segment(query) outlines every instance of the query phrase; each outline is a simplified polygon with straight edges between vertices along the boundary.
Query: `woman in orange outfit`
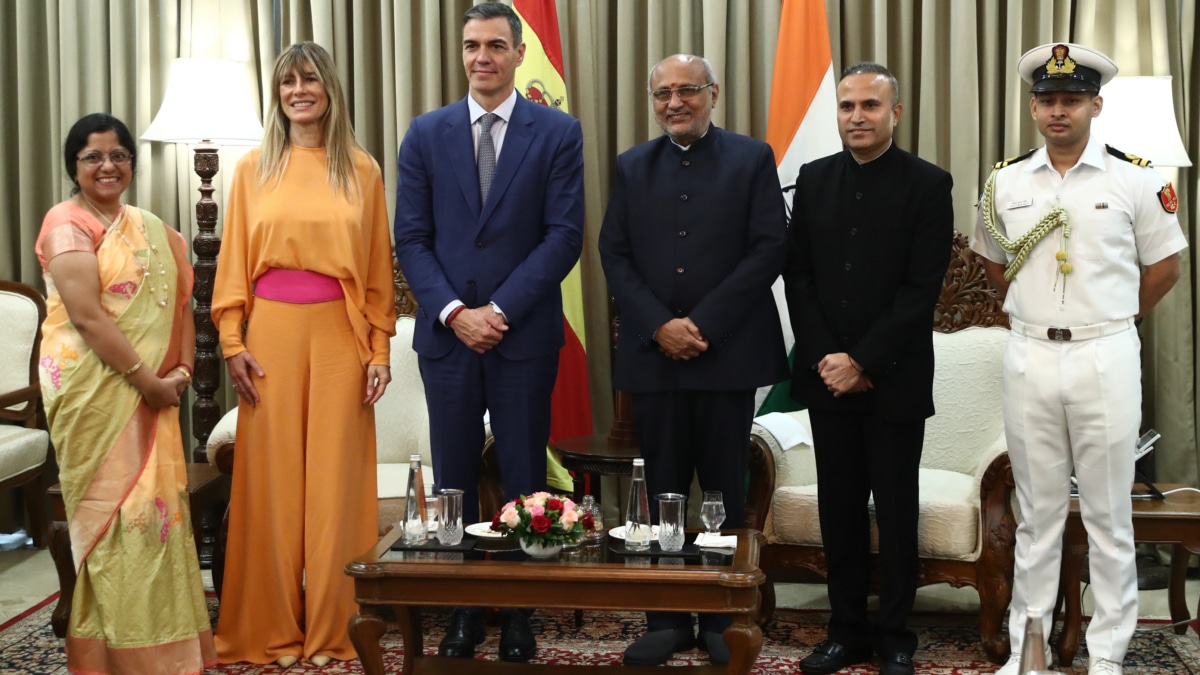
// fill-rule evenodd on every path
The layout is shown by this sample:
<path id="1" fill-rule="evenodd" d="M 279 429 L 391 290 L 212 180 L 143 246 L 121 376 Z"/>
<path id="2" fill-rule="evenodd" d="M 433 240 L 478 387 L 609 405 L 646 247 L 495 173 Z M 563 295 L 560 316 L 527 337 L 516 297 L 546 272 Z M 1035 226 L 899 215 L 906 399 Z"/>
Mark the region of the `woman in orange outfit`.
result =
<path id="1" fill-rule="evenodd" d="M 357 656 L 346 632 L 355 607 L 351 580 L 342 572 L 346 562 L 369 548 L 377 537 L 376 454 L 373 406 L 390 381 L 389 338 L 394 332 L 392 259 L 382 175 L 377 163 L 355 142 L 343 91 L 329 53 L 315 43 L 301 42 L 289 47 L 275 62 L 263 144 L 238 162 L 230 193 L 212 305 L 223 353 L 239 401 L 226 570 L 216 642 L 219 660 L 292 665 L 302 657 L 319 666 Z"/>

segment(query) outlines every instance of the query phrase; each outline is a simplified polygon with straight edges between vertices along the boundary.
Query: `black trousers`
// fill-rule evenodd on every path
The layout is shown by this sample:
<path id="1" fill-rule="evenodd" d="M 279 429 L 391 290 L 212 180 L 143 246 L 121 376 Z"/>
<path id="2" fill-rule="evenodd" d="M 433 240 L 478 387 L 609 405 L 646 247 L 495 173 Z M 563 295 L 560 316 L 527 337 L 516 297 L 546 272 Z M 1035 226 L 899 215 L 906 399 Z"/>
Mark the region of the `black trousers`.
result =
<path id="1" fill-rule="evenodd" d="M 666 492 L 688 494 L 695 474 L 703 490 L 721 490 L 727 515 L 722 529 L 744 527 L 750 429 L 753 421 L 754 390 L 731 391 L 676 391 L 632 394 L 637 437 L 642 455 L 645 460 L 652 518 L 657 523 L 658 507 L 654 496 Z M 681 613 L 649 612 L 647 616 L 648 631 L 689 627 L 692 623 L 691 614 Z M 720 633 L 732 622 L 729 615 L 701 614 L 700 629 Z M 702 527 L 702 523 L 690 523 L 694 527 Z"/>
<path id="2" fill-rule="evenodd" d="M 817 466 L 820 523 L 828 571 L 828 592 L 832 609 L 827 638 L 850 648 L 873 648 L 878 654 L 915 653 L 917 637 L 907 626 L 917 587 L 918 474 L 925 426 L 925 420 L 897 422 L 880 418 L 876 412 L 837 412 L 810 410 Z M 867 500 L 873 497 L 879 533 L 880 613 L 874 626 L 867 618 L 868 570 L 870 543 L 870 517 Z"/>

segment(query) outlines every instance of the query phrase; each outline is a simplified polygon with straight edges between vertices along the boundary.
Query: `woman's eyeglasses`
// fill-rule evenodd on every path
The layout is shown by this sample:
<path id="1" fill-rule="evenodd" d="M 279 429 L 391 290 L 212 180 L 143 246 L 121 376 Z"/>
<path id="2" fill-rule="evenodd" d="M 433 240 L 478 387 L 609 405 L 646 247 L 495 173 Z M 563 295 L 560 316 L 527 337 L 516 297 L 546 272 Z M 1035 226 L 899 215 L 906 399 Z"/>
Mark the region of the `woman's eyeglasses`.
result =
<path id="1" fill-rule="evenodd" d="M 113 165 L 122 166 L 129 164 L 133 157 L 128 153 L 119 151 L 106 155 L 99 153 L 90 153 L 83 156 L 77 157 L 77 161 L 90 168 L 96 168 L 102 166 L 106 161 L 110 161 Z"/>

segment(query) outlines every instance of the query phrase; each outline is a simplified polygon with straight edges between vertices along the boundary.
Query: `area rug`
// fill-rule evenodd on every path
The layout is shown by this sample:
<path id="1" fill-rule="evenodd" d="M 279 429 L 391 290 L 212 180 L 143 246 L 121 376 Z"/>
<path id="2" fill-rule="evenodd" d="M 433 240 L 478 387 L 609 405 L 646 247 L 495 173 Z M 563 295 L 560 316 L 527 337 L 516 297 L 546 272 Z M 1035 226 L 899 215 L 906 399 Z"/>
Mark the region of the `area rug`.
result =
<path id="1" fill-rule="evenodd" d="M 534 663 L 594 665 L 619 665 L 624 647 L 645 630 L 643 614 L 626 612 L 585 612 L 582 626 L 576 629 L 572 612 L 547 610 L 537 612 L 531 621 L 540 646 Z M 921 646 L 914 659 L 918 675 L 979 675 L 996 671 L 979 647 L 976 615 L 924 614 L 911 618 Z M 66 656 L 48 624 L 57 594 L 0 627 L 0 674 L 66 675 Z M 1192 628 L 1183 636 L 1176 636 L 1163 621 L 1141 621 L 1125 662 L 1125 672 L 1134 675 L 1200 674 L 1200 641 Z M 757 675 L 796 673 L 799 660 L 824 638 L 828 612 L 812 610 L 778 610 L 772 624 L 764 632 L 764 645 L 753 672 Z M 319 673 L 328 675 L 361 674 L 358 662 L 334 662 L 322 669 L 303 662 L 287 670 L 288 675 Z M 428 615 L 423 624 L 426 653 L 434 653 L 443 633 L 444 616 Z M 398 634 L 384 635 L 383 649 L 388 672 L 399 672 L 403 649 Z M 239 675 L 282 673 L 279 667 L 236 664 L 212 669 L 206 672 Z M 477 658 L 496 660 L 499 630 L 490 626 L 487 639 L 478 649 Z M 695 650 L 679 654 L 669 665 L 707 665 L 707 654 Z M 1082 646 L 1073 667 L 1061 669 L 1073 675 L 1086 673 L 1086 651 Z M 879 665 L 871 663 L 844 670 L 848 675 L 877 674 Z M 208 598 L 214 621 L 217 609 L 215 598 Z"/>

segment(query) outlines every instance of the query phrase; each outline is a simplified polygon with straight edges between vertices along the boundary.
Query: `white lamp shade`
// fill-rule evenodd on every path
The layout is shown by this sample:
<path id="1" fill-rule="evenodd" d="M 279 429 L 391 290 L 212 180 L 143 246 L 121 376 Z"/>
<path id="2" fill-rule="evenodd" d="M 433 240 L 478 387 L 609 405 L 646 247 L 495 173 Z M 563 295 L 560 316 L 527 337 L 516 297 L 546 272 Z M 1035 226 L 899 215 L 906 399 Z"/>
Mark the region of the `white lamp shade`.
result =
<path id="1" fill-rule="evenodd" d="M 1174 112 L 1170 76 L 1118 76 L 1102 87 L 1100 94 L 1104 102 L 1101 114 L 1092 121 L 1092 131 L 1098 139 L 1118 149 L 1149 160 L 1157 167 L 1190 167 L 1192 163 L 1181 140 Z"/>
<path id="2" fill-rule="evenodd" d="M 141 140 L 181 143 L 211 142 L 223 145 L 256 145 L 261 142 L 263 131 L 252 96 L 253 89 L 244 64 L 228 60 L 191 58 L 179 58 L 173 62 L 165 96 L 157 114 L 142 136 Z"/>

